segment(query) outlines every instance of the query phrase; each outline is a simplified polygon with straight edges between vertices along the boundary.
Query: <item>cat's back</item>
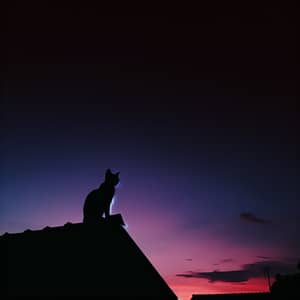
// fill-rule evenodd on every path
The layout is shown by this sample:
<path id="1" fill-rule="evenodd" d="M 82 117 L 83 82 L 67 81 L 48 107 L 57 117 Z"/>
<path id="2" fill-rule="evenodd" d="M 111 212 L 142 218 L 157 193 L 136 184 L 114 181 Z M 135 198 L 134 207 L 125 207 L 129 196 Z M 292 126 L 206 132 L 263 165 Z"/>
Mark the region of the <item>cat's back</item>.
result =
<path id="1" fill-rule="evenodd" d="M 96 197 L 99 193 L 99 189 L 95 189 L 90 192 L 89 193 L 86 198 L 86 199 L 90 199 Z"/>
<path id="2" fill-rule="evenodd" d="M 111 202 L 112 198 L 114 194 L 114 188 L 103 183 L 99 188 L 91 191 L 87 196 L 85 202 L 85 208 L 97 205 L 99 205 L 99 202 Z"/>

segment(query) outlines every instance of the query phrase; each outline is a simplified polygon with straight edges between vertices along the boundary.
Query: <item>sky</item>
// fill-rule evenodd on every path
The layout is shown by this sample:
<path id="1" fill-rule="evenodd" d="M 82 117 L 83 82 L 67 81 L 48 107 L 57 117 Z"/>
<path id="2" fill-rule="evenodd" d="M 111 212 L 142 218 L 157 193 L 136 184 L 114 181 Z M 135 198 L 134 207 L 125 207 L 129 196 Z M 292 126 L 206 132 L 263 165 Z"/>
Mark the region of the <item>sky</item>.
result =
<path id="1" fill-rule="evenodd" d="M 218 293 L 264 291 L 268 289 L 263 270 L 269 268 L 271 274 L 294 272 L 300 259 L 299 222 L 299 139 L 298 78 L 296 54 L 296 16 L 293 7 L 275 6 L 217 6 L 207 4 L 197 7 L 119 7 L 57 6 L 47 1 L 37 6 L 10 3 L 6 8 L 6 29 L 2 45 L 5 51 L 1 97 L 1 147 L 0 234 L 82 221 L 82 208 L 86 195 L 103 181 L 105 170 L 120 171 L 121 183 L 117 190 L 112 212 L 122 214 L 130 234 L 180 299 L 189 299 L 194 293 Z"/>

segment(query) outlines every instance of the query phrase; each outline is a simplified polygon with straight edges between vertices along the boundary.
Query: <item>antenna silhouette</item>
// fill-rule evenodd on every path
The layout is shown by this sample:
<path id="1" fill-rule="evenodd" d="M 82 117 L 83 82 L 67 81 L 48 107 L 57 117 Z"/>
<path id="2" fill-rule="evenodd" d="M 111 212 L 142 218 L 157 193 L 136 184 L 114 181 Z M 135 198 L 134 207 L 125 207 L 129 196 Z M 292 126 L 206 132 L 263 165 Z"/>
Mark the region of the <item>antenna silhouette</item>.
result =
<path id="1" fill-rule="evenodd" d="M 267 266 L 263 269 L 264 276 L 267 282 L 268 287 L 269 291 L 271 291 L 271 287 L 270 274 L 270 268 L 271 267 Z"/>

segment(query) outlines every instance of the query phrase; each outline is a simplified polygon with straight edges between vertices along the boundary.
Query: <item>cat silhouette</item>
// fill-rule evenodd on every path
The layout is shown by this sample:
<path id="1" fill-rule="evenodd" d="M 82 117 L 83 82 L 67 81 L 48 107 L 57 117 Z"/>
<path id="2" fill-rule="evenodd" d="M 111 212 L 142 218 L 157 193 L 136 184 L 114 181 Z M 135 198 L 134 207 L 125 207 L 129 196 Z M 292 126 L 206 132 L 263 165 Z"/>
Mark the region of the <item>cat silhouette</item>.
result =
<path id="1" fill-rule="evenodd" d="M 119 182 L 119 172 L 113 174 L 110 169 L 107 169 L 105 175 L 105 181 L 101 184 L 99 188 L 92 191 L 88 194 L 85 200 L 83 211 L 84 216 L 83 221 L 85 223 L 92 223 L 99 222 L 104 213 L 106 219 L 110 216 L 110 208 L 115 192 L 115 187 Z"/>

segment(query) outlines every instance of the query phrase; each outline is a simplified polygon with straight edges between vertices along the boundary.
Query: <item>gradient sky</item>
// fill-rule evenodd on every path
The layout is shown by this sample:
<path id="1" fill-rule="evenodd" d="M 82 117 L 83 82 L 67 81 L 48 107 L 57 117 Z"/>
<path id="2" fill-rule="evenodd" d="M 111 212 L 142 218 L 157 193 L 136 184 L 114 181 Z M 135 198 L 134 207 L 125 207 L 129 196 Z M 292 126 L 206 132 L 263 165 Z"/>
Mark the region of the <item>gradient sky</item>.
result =
<path id="1" fill-rule="evenodd" d="M 298 77 L 296 59 L 296 26 L 292 8 L 276 7 L 218 7 L 141 9 L 131 10 L 127 7 L 118 9 L 85 7 L 56 7 L 46 1 L 38 7 L 14 6 L 7 7 L 7 30 L 4 44 L 6 61 L 1 96 L 1 150 L 0 233 L 62 225 L 67 222 L 81 222 L 83 201 L 88 192 L 101 184 L 106 168 L 120 172 L 121 184 L 117 191 L 113 212 L 122 213 L 130 234 L 180 298 L 189 299 L 192 293 L 219 293 L 268 290 L 262 270 L 269 265 L 271 274 L 293 271 L 300 256 L 299 225 L 299 142 L 299 111 L 296 106 Z"/>

